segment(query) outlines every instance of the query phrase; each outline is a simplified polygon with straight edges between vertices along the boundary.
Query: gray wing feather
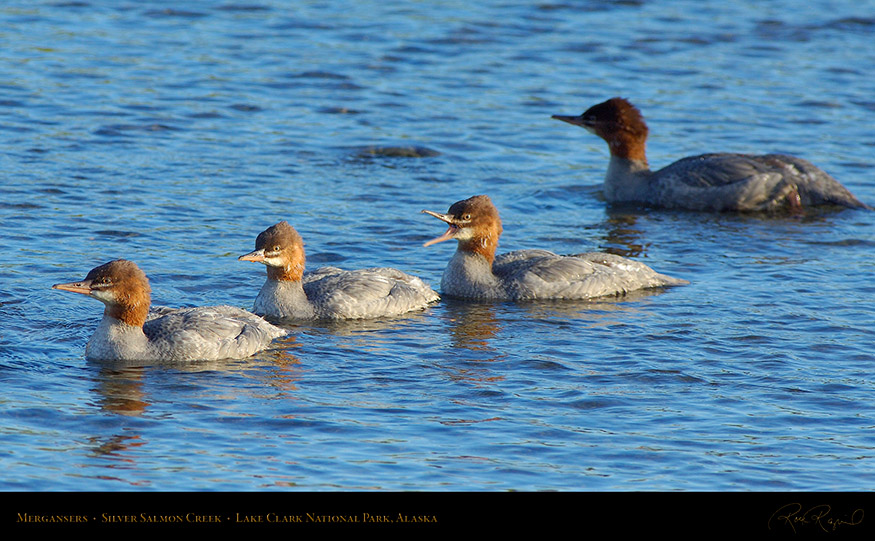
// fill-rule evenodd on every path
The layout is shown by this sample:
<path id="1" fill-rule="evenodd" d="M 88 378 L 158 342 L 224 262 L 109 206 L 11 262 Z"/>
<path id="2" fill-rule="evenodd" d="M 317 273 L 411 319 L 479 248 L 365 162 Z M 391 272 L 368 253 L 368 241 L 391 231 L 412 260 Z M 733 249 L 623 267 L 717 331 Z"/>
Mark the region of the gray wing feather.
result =
<path id="1" fill-rule="evenodd" d="M 657 172 L 653 180 L 653 194 L 657 204 L 667 207 L 678 207 L 705 210 L 771 210 L 787 205 L 800 204 L 804 206 L 831 204 L 853 207 L 866 207 L 835 179 L 806 160 L 787 155 L 773 154 L 759 156 L 727 153 L 715 153 L 684 158 Z"/>
<path id="2" fill-rule="evenodd" d="M 521 250 L 498 257 L 493 264 L 493 271 L 507 284 L 508 294 L 515 300 L 542 298 L 565 299 L 585 299 L 622 294 L 639 289 L 683 284 L 688 282 L 657 273 L 648 266 L 622 257 L 604 253 L 590 253 L 562 256 L 543 250 Z"/>
<path id="3" fill-rule="evenodd" d="M 286 334 L 286 331 L 245 310 L 230 306 L 207 307 L 172 309 L 161 307 L 144 325 L 144 331 L 155 348 L 171 359 L 178 358 L 218 359 L 247 357 L 265 348 L 273 339 Z"/>
<path id="4" fill-rule="evenodd" d="M 304 277 L 303 286 L 308 298 L 316 307 L 317 316 L 326 318 L 347 319 L 367 318 L 375 315 L 390 316 L 400 315 L 410 311 L 424 308 L 426 305 L 439 299 L 438 294 L 420 279 L 395 269 L 387 268 L 373 268 L 350 271 L 346 271 L 333 267 L 324 267 Z"/>

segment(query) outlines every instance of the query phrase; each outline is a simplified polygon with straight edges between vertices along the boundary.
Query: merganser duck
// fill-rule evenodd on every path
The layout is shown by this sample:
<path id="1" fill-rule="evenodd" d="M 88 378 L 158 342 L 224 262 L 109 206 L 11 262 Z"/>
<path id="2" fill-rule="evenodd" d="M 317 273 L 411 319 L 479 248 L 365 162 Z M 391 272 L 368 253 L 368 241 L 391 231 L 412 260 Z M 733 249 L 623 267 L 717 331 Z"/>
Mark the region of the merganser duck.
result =
<path id="1" fill-rule="evenodd" d="M 806 160 L 782 154 L 754 155 L 723 153 L 706 154 L 684 158 L 654 172 L 649 169 L 645 151 L 648 128 L 639 110 L 626 99 L 616 97 L 592 107 L 579 116 L 553 115 L 553 118 L 582 127 L 608 142 L 611 157 L 604 183 L 604 196 L 608 202 L 622 203 L 626 202 L 641 203 L 667 208 L 715 211 L 764 211 L 795 210 L 818 205 L 834 205 L 855 208 L 872 208 L 860 201 L 831 176 Z"/>
<path id="2" fill-rule="evenodd" d="M 545 250 L 518 250 L 496 257 L 495 252 L 502 227 L 498 212 L 488 196 L 479 195 L 452 204 L 446 214 L 423 210 L 424 212 L 450 225 L 444 234 L 425 243 L 425 247 L 444 241 L 454 239 L 458 241 L 457 250 L 444 271 L 441 283 L 442 294 L 458 298 L 504 300 L 561 299 L 584 299 L 623 294 L 640 289 L 687 284 L 687 281 L 660 274 L 643 264 L 615 255 L 604 253 L 589 253 L 561 256 Z"/>
<path id="3" fill-rule="evenodd" d="M 146 276 L 135 263 L 125 260 L 115 260 L 92 269 L 82 281 L 56 284 L 51 288 L 87 295 L 104 303 L 105 307 L 103 318 L 86 346 L 86 357 L 91 360 L 142 361 L 182 361 L 227 359 L 248 357 L 266 348 L 274 338 L 286 335 L 286 331 L 245 310 L 229 306 L 202 307 L 174 309 L 156 306 L 151 312 L 150 284 Z"/>
<path id="4" fill-rule="evenodd" d="M 286 221 L 281 221 L 257 235 L 255 250 L 238 258 L 243 261 L 261 262 L 267 266 L 267 278 L 254 303 L 254 312 L 271 318 L 292 319 L 362 319 L 402 315 L 408 312 L 424 309 L 428 304 L 439 300 L 439 295 L 420 279 L 391 268 L 375 268 L 347 271 L 334 267 L 326 267 L 304 274 L 305 256 L 302 238 Z"/>

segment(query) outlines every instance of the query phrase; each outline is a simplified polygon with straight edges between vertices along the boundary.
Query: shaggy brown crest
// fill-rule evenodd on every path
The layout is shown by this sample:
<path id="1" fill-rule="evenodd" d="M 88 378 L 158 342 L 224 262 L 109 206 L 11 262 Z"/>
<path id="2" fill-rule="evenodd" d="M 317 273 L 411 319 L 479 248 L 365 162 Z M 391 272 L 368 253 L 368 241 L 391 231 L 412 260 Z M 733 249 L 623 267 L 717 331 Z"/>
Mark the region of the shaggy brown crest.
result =
<path id="1" fill-rule="evenodd" d="M 586 128 L 596 134 L 608 143 L 611 154 L 617 157 L 646 163 L 646 154 L 645 147 L 648 134 L 648 127 L 639 110 L 626 99 L 619 97 L 614 97 L 602 103 L 593 106 L 579 116 L 553 115 L 553 118 Z"/>
<path id="2" fill-rule="evenodd" d="M 590 126 L 593 131 L 608 143 L 611 153 L 619 157 L 646 162 L 646 154 L 645 145 L 648 134 L 648 128 L 639 110 L 626 99 L 620 97 L 616 97 L 589 108 L 582 116 L 584 123 Z"/>
<path id="3" fill-rule="evenodd" d="M 105 314 L 133 326 L 143 326 L 148 313 L 151 300 L 149 282 L 145 274 L 134 262 L 119 259 L 99 266 L 91 270 L 83 281 L 53 285 L 53 288 L 82 294 L 97 298 L 105 303 Z"/>
<path id="4" fill-rule="evenodd" d="M 648 134 L 648 128 L 644 119 L 638 108 L 622 97 L 615 97 L 602 103 L 592 106 L 582 115 L 584 122 L 589 122 L 601 124 L 613 124 L 615 129 L 628 131 L 637 136 L 646 138 Z"/>
<path id="5" fill-rule="evenodd" d="M 423 211 L 449 224 L 451 228 L 443 235 L 426 243 L 425 246 L 451 239 L 459 240 L 458 250 L 480 254 L 491 264 L 494 259 L 499 237 L 503 230 L 498 211 L 487 195 L 478 195 L 452 204 L 445 215 L 429 211 Z"/>
<path id="6" fill-rule="evenodd" d="M 280 267 L 267 265 L 267 271 L 268 277 L 274 280 L 297 281 L 302 280 L 305 264 L 305 255 L 303 239 L 297 231 L 285 221 L 281 221 L 262 232 L 257 236 L 255 244 L 256 250 L 263 250 L 265 257 L 275 257 L 285 252 L 285 265 Z"/>
<path id="7" fill-rule="evenodd" d="M 497 236 L 501 234 L 503 230 L 497 208 L 496 208 L 487 195 L 478 195 L 455 203 L 450 206 L 447 212 L 461 222 L 469 222 L 474 229 L 481 230 L 488 230 Z"/>
<path id="8" fill-rule="evenodd" d="M 143 271 L 132 261 L 119 259 L 92 269 L 86 276 L 86 280 L 91 280 L 93 290 L 108 285 L 113 291 L 116 304 L 106 306 L 105 313 L 130 325 L 137 326 L 142 326 L 145 322 L 151 302 L 151 289 L 148 279 Z"/>
<path id="9" fill-rule="evenodd" d="M 303 244 L 302 238 L 298 232 L 285 221 L 281 221 L 262 232 L 257 236 L 255 245 L 256 249 L 263 249 L 269 252 L 277 248 L 280 248 L 295 244 Z"/>

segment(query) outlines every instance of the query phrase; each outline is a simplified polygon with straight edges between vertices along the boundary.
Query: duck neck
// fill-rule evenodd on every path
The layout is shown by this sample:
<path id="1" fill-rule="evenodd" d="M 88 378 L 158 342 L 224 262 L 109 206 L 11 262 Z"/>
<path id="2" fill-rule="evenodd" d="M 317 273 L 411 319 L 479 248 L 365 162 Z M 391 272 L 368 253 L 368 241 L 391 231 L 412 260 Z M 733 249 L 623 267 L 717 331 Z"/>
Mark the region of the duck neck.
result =
<path id="1" fill-rule="evenodd" d="M 144 333 L 142 325 L 132 325 L 110 314 L 108 308 L 95 332 L 89 340 L 86 349 L 86 355 L 89 359 L 110 360 L 125 360 L 142 359 L 148 356 L 150 344 L 148 338 Z"/>
<path id="2" fill-rule="evenodd" d="M 465 252 L 482 257 L 488 265 L 491 273 L 491 266 L 495 258 L 495 254 L 497 247 L 497 239 L 495 235 L 491 234 L 479 235 L 469 239 L 458 241 L 457 252 Z"/>
<path id="3" fill-rule="evenodd" d="M 609 202 L 644 201 L 648 199 L 649 184 L 651 172 L 642 151 L 639 158 L 618 155 L 612 152 L 603 187 L 605 197 Z"/>
<path id="4" fill-rule="evenodd" d="M 459 242 L 459 247 L 450 261 L 442 277 L 441 286 L 443 292 L 451 296 L 471 298 L 489 298 L 500 297 L 499 292 L 501 288 L 500 281 L 493 272 L 492 267 L 495 250 L 494 244 L 489 250 L 478 244 L 481 249 L 471 249 L 471 241 Z"/>
<path id="5" fill-rule="evenodd" d="M 132 327 L 137 327 L 141 329 L 146 320 L 150 305 L 150 298 L 147 296 L 138 298 L 136 295 L 126 295 L 124 301 L 119 303 L 107 304 L 104 311 L 104 321 L 108 318 L 116 320 L 126 324 Z"/>
<path id="6" fill-rule="evenodd" d="M 302 280 L 304 269 L 304 265 L 303 254 L 299 262 L 290 262 L 281 267 L 277 266 L 267 266 L 267 272 L 268 280 L 278 281 L 299 282 Z"/>
<path id="7" fill-rule="evenodd" d="M 273 279 L 268 271 L 268 277 L 255 300 L 254 310 L 257 314 L 280 318 L 312 318 L 315 312 L 314 306 L 308 298 L 304 289 L 300 278 L 296 280 L 280 279 Z"/>

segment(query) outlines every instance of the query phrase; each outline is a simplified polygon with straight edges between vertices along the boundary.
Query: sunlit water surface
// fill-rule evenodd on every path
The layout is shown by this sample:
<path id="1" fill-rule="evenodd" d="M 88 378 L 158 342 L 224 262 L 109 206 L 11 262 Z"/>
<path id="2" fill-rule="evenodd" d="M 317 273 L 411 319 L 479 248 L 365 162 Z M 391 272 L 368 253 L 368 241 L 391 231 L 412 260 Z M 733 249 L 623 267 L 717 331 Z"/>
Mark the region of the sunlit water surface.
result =
<path id="1" fill-rule="evenodd" d="M 773 217 L 607 208 L 599 193 L 608 153 L 601 139 L 549 117 L 572 113 L 619 94 L 639 105 L 652 128 L 648 154 L 654 167 L 703 151 L 790 152 L 820 164 L 869 204 L 874 204 L 875 6 L 870 2 L 535 2 L 514 1 L 358 2 L 204 1 L 148 2 L 4 2 L 0 10 L 0 141 L 3 151 L 0 191 L 0 461 L 2 490 L 426 490 L 430 491 L 507 490 L 868 490 L 875 485 L 875 381 L 872 370 L 875 212 L 844 211 Z M 181 365 L 125 366 L 85 361 L 84 349 L 103 307 L 90 299 L 50 290 L 52 283 L 79 279 L 92 267 L 119 256 L 134 260 L 150 275 L 156 305 L 251 304 L 264 278 L 263 266 L 237 261 L 264 228 L 285 218 L 305 237 L 309 266 L 396 266 L 437 286 L 453 245 L 420 246 L 444 229 L 420 209 L 443 211 L 453 202 L 483 192 L 493 197 L 505 224 L 500 250 L 540 247 L 563 253 L 606 249 L 691 281 L 689 286 L 590 303 L 468 303 L 448 299 L 411 317 L 357 323 L 296 325 L 273 349 L 246 360 Z"/>

